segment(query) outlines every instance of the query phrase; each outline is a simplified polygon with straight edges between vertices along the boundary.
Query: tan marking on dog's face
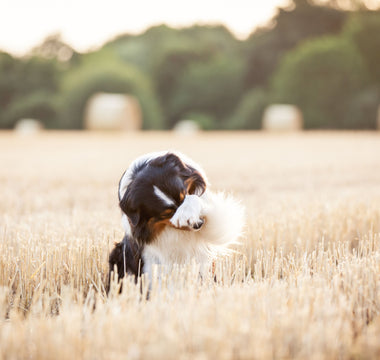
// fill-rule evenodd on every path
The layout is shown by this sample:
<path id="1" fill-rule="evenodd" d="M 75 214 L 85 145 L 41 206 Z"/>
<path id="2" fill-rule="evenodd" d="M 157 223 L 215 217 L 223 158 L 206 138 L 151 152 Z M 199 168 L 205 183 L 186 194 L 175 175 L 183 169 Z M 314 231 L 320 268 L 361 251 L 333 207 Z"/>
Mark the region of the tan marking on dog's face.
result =
<path id="1" fill-rule="evenodd" d="M 174 215 L 175 211 L 174 209 L 167 209 L 162 212 L 162 216 L 164 219 L 165 222 L 166 220 L 171 218 Z"/>
<path id="2" fill-rule="evenodd" d="M 179 196 L 181 204 L 183 202 L 186 196 L 187 191 L 187 189 L 185 193 L 185 191 L 181 192 Z"/>
<path id="3" fill-rule="evenodd" d="M 149 220 L 148 225 L 152 230 L 153 236 L 153 238 L 157 237 L 165 228 L 167 226 L 174 227 L 170 222 L 171 215 L 169 215 L 170 217 L 167 219 L 160 220 L 152 219 Z M 170 210 L 169 210 L 169 211 L 173 212 Z"/>

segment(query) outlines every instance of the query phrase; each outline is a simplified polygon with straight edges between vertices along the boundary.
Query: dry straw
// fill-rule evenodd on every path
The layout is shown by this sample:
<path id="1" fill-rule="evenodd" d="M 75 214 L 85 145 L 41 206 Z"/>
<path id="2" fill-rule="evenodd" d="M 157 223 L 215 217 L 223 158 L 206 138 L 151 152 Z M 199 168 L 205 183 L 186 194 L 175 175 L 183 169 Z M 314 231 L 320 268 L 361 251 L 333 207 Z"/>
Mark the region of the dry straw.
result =
<path id="1" fill-rule="evenodd" d="M 118 284 L 114 282 L 108 298 L 104 291 L 107 274 L 107 256 L 114 242 L 122 237 L 114 191 L 122 159 L 116 157 L 126 140 L 149 150 L 153 140 L 167 142 L 166 135 L 146 135 L 136 139 L 105 136 L 90 137 L 74 135 L 57 136 L 53 144 L 50 136 L 27 140 L 28 145 L 15 138 L 2 138 L 1 147 L 13 152 L 12 156 L 2 154 L 0 160 L 9 170 L 1 175 L 0 235 L 0 359 L 256 359 L 293 358 L 297 359 L 380 358 L 380 191 L 376 167 L 380 161 L 371 155 L 374 148 L 380 151 L 380 145 L 367 146 L 373 139 L 371 135 L 315 135 L 293 139 L 268 137 L 259 145 L 269 152 L 264 160 L 256 159 L 253 167 L 245 166 L 248 162 L 226 158 L 235 168 L 230 177 L 220 181 L 218 156 L 203 158 L 212 182 L 221 188 L 229 186 L 248 208 L 247 236 L 231 256 L 217 260 L 215 266 L 216 282 L 212 273 L 200 279 L 197 264 L 174 268 L 172 272 L 154 281 L 147 301 L 148 282 L 144 277 L 136 286 L 131 278 L 124 279 L 122 294 L 118 295 Z M 223 149 L 224 136 L 209 135 L 206 139 L 199 138 L 198 152 L 191 154 L 192 142 L 181 144 L 181 150 L 199 159 L 206 146 Z M 275 144 L 288 150 L 303 147 L 305 153 L 292 164 L 285 163 L 270 146 Z M 363 146 L 359 156 L 354 150 L 346 155 L 351 158 L 350 168 L 342 155 L 332 160 L 325 148 L 335 149 L 336 143 L 347 144 L 347 150 Z M 236 135 L 232 139 L 244 149 L 254 150 L 261 137 Z M 324 151 L 312 160 L 304 161 L 316 145 Z M 254 190 L 245 180 L 250 177 L 256 178 Z M 24 157 L 30 144 L 34 146 L 29 158 Z M 272 176 L 278 172 L 289 174 L 288 178 Z M 112 166 L 108 158 L 116 159 Z M 100 143 L 105 148 L 97 150 Z"/>

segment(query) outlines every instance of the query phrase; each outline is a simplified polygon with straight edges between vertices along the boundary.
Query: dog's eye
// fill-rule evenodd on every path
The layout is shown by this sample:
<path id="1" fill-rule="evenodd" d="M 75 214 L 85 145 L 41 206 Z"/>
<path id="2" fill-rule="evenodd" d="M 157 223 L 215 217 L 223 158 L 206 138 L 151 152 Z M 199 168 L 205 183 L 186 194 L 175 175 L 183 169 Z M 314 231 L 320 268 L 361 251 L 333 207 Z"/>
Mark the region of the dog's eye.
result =
<path id="1" fill-rule="evenodd" d="M 169 208 L 165 210 L 161 213 L 161 217 L 167 219 L 167 218 L 171 218 L 174 214 L 175 213 L 175 209 Z"/>

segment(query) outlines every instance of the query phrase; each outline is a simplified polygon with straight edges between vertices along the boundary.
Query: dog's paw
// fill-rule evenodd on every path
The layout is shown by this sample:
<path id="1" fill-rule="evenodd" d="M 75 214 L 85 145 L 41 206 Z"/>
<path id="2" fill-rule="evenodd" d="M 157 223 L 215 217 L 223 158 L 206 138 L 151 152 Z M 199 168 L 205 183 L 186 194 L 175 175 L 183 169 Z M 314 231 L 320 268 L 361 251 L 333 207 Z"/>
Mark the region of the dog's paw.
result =
<path id="1" fill-rule="evenodd" d="M 203 202 L 201 198 L 195 195 L 187 195 L 184 201 L 174 214 L 170 221 L 174 227 L 182 229 L 199 230 L 204 223 L 204 219 L 202 218 Z"/>

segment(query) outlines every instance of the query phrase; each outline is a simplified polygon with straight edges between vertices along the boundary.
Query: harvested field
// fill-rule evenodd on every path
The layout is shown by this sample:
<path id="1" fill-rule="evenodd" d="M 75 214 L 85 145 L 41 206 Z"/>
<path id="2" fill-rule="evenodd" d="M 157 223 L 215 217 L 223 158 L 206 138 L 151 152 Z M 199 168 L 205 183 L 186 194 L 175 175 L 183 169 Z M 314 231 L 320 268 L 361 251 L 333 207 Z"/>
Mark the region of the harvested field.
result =
<path id="1" fill-rule="evenodd" d="M 0 140 L 0 359 L 275 359 L 279 358 L 316 359 L 380 358 L 380 134 L 367 132 L 310 132 L 293 134 L 235 133 L 207 133 L 191 137 L 184 137 L 165 132 L 128 135 L 109 133 L 65 132 L 44 132 L 35 136 L 25 137 L 2 131 Z M 117 200 L 118 180 L 129 163 L 139 154 L 164 149 L 177 149 L 187 154 L 203 166 L 214 189 L 230 192 L 243 203 L 247 211 L 247 224 L 245 237 L 233 256 L 218 261 L 215 267 L 219 281 L 215 283 L 211 277 L 199 282 L 196 265 L 176 269 L 163 281 L 161 291 L 154 287 L 149 302 L 140 296 L 140 288 L 129 279 L 122 294 L 118 296 L 115 288 L 108 299 L 103 292 L 108 268 L 107 257 L 114 243 L 123 237 Z"/>

